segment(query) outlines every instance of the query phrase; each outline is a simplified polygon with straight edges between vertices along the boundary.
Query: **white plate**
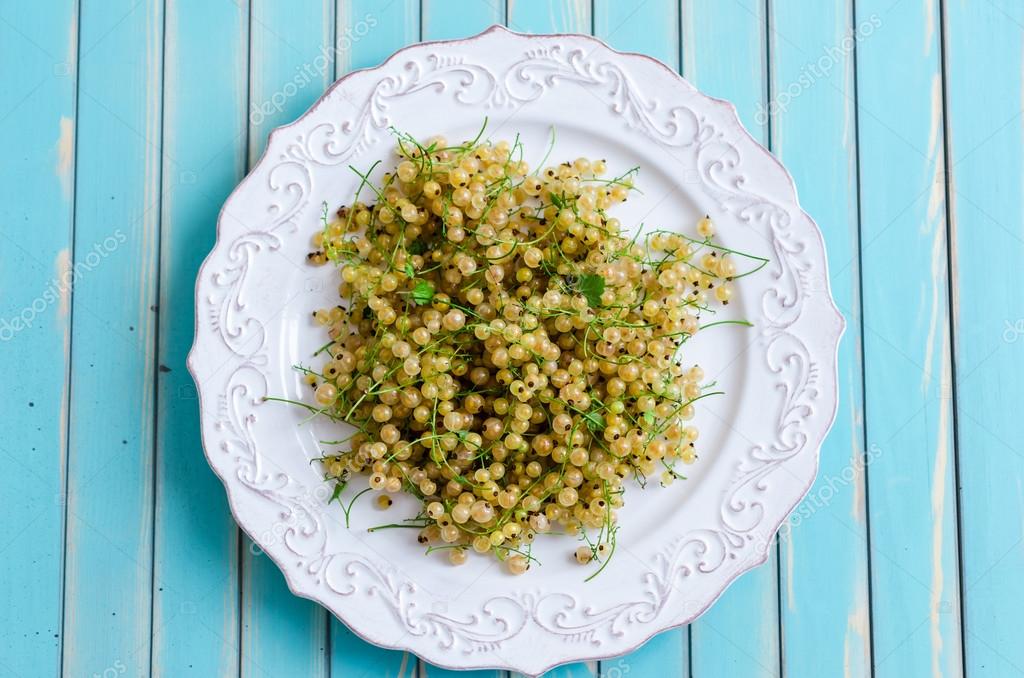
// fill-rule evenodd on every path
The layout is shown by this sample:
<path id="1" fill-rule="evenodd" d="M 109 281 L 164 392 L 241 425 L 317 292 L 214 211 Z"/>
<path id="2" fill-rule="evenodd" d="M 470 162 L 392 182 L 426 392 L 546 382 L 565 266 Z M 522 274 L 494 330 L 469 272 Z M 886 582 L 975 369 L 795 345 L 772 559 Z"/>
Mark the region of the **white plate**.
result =
<path id="1" fill-rule="evenodd" d="M 226 202 L 218 223 L 218 240 L 197 278 L 197 336 L 188 361 L 200 393 L 204 447 L 211 466 L 224 482 L 236 521 L 283 571 L 293 593 L 322 603 L 364 639 L 379 645 L 412 651 L 433 664 L 454 668 L 495 667 L 537 674 L 560 663 L 624 654 L 662 630 L 688 623 L 703 612 L 737 576 L 763 561 L 777 528 L 814 481 L 819 447 L 836 410 L 836 349 L 844 324 L 831 299 L 821 233 L 799 206 L 791 178 L 779 162 L 741 127 L 732 105 L 703 95 L 656 59 L 616 52 L 594 38 L 576 35 L 527 36 L 495 27 L 469 40 L 420 44 L 401 51 L 379 67 L 346 75 L 299 121 L 273 131 L 264 157 Z M 768 268 L 738 281 L 738 299 L 724 316 L 750 319 L 755 329 L 726 325 L 698 335 L 685 348 L 728 395 L 701 401 L 697 413 L 702 455 L 683 483 L 628 488 L 616 555 L 601 576 L 585 584 L 589 571 L 570 560 L 576 543 L 571 537 L 542 537 L 533 551 L 542 564 L 515 578 L 489 558 L 475 557 L 458 569 L 439 556 L 426 557 L 409 529 L 367 533 L 364 528 L 415 514 L 411 497 L 383 514 L 365 497 L 354 508 L 349 529 L 312 459 L 320 455 L 317 439 L 334 435 L 321 424 L 304 425 L 300 409 L 262 400 L 265 395 L 302 399 L 311 395 L 291 365 L 312 363 L 311 354 L 325 339 L 310 310 L 336 303 L 337 270 L 307 266 L 305 258 L 324 201 L 334 207 L 351 200 L 357 182 L 348 165 L 365 168 L 392 155 L 391 125 L 420 137 L 443 133 L 450 139 L 472 138 L 487 115 L 491 139 L 522 137 L 533 165 L 542 159 L 553 127 L 557 133 L 552 161 L 585 155 L 606 158 L 612 173 L 639 165 L 638 187 L 644 192 L 616 211 L 623 223 L 688 231 L 703 213 L 712 215 L 724 245 L 772 258 Z"/>

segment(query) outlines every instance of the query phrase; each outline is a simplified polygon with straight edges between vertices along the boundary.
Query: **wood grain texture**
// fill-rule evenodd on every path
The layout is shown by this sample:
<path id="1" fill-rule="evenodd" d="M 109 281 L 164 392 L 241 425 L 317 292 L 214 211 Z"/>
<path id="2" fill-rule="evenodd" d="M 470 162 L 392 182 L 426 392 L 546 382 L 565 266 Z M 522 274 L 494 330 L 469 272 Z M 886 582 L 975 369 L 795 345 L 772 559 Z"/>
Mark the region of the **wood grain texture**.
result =
<path id="1" fill-rule="evenodd" d="M 374 67 L 382 63 L 397 50 L 417 42 L 420 38 L 420 0 L 336 0 L 336 46 L 335 79 L 355 70 Z"/>
<path id="2" fill-rule="evenodd" d="M 868 581 L 868 554 L 864 468 L 861 311 L 859 290 L 856 125 L 853 47 L 847 47 L 853 20 L 851 2 L 803 3 L 772 1 L 768 20 L 771 133 L 772 148 L 791 173 L 799 190 L 803 208 L 815 219 L 826 239 L 833 297 L 848 322 L 839 350 L 839 404 L 833 429 L 821 449 L 817 481 L 789 524 L 790 528 L 780 543 L 780 607 L 782 623 L 782 668 L 784 675 L 796 678 L 824 676 L 866 676 L 871 674 L 871 641 Z"/>
<path id="3" fill-rule="evenodd" d="M 938 1 L 893 4 L 884 0 L 862 0 L 856 4 L 855 30 L 857 55 L 858 149 L 861 168 L 860 205 L 866 419 L 872 595 L 886 613 L 873 615 L 874 675 L 879 678 L 912 675 L 961 676 L 961 663 L 950 339 L 946 239 L 942 89 Z"/>
<path id="4" fill-rule="evenodd" d="M 508 27 L 516 31 L 536 33 L 555 33 L 572 32 L 588 34 L 592 32 L 592 0 L 565 0 L 558 2 L 538 2 L 534 0 L 506 0 L 507 6 L 506 14 Z"/>
<path id="5" fill-rule="evenodd" d="M 653 0 L 638 4 L 617 2 L 610 0 L 596 0 L 593 9 L 594 34 L 618 50 L 643 53 L 661 60 L 675 70 L 679 69 L 680 57 L 679 8 L 675 0 Z M 598 675 L 652 675 L 656 672 L 685 677 L 689 675 L 689 628 L 665 632 L 653 638 L 638 650 L 621 657 L 600 662 Z M 643 182 L 642 168 L 639 180 Z"/>
<path id="6" fill-rule="evenodd" d="M 261 156 L 272 128 L 294 121 L 316 101 L 333 79 L 335 9 L 333 0 L 294 3 L 283 0 L 252 0 L 249 66 L 249 166 Z M 290 594 L 279 568 L 248 539 L 243 537 L 241 570 L 242 604 L 241 676 L 246 677 L 290 675 L 324 676 L 329 674 L 329 615 L 321 606 Z"/>
<path id="7" fill-rule="evenodd" d="M 600 38 L 617 50 L 642 53 L 660 60 L 675 70 L 679 70 L 680 60 L 680 35 L 679 4 L 674 0 L 649 0 L 638 4 L 617 2 L 613 0 L 595 0 L 593 8 L 594 35 Z"/>
<path id="8" fill-rule="evenodd" d="M 506 0 L 422 0 L 422 40 L 437 40 L 461 38 L 478 33 L 495 24 L 504 24 L 506 16 Z"/>
<path id="9" fill-rule="evenodd" d="M 155 394 L 157 322 L 151 307 L 156 305 L 161 203 L 161 137 L 164 4 L 157 0 L 115 0 L 81 5 L 76 167 L 89 169 L 76 173 L 74 250 L 76 261 L 96 264 L 74 284 L 66 542 L 63 674 L 83 676 L 120 668 L 132 675 L 147 675 L 150 667 Z"/>
<path id="10" fill-rule="evenodd" d="M 197 415 L 199 400 L 184 362 L 194 336 L 194 285 L 199 266 L 214 243 L 220 206 L 245 173 L 248 93 L 248 8 L 230 3 L 210 3 L 199 0 L 168 0 L 166 6 L 163 199 L 162 203 L 159 313 L 159 365 L 157 376 L 157 461 L 154 541 L 153 676 L 208 675 L 237 675 L 239 671 L 239 532 L 229 512 L 222 485 L 210 471 L 202 451 Z"/>
<path id="11" fill-rule="evenodd" d="M 735 105 L 743 124 L 758 141 L 767 146 L 769 142 L 765 111 L 767 104 L 767 58 L 765 4 L 760 0 L 724 3 L 704 0 L 685 4 L 682 19 L 683 74 L 706 94 L 728 100 Z M 773 548 L 768 561 L 734 582 L 712 608 L 691 626 L 691 661 L 694 676 L 747 676 L 763 678 L 780 675 L 778 588 L 778 558 Z"/>
<path id="12" fill-rule="evenodd" d="M 1024 622 L 1024 510 L 1024 449 L 1020 439 L 1020 405 L 1024 392 L 1021 374 L 1024 361 L 1024 309 L 1022 305 L 1024 241 L 1024 198 L 1020 187 L 1024 176 L 1021 63 L 1024 52 L 1024 5 L 1014 1 L 994 0 L 982 3 L 946 2 L 943 19 L 948 141 L 949 213 L 953 235 L 954 321 L 957 419 L 962 512 L 962 544 L 966 674 L 972 678 L 989 678 L 1024 675 L 1024 644 L 1019 643 Z"/>
<path id="13" fill-rule="evenodd" d="M 0 2 L 0 146 L 13 162 L 0 163 L 0 201 L 5 207 L 0 225 L 0 363 L 7 406 L 0 416 L 0 459 L 7 471 L 0 475 L 0 495 L 5 501 L 5 514 L 0 529 L 0 558 L 3 562 L 0 593 L 0 675 L 56 675 L 60 668 L 66 434 L 70 348 L 70 308 L 74 185 L 75 105 L 78 25 L 76 1 L 68 0 L 50 4 Z"/>

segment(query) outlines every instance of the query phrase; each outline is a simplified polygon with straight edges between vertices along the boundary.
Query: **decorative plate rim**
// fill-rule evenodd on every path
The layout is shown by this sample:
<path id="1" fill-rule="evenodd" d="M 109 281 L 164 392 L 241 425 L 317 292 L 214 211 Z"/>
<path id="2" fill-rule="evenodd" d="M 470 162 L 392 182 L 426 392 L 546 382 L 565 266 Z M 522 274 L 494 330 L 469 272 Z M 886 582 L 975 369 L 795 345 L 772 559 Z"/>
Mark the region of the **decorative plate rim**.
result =
<path id="1" fill-rule="evenodd" d="M 838 409 L 838 349 L 846 323 L 832 296 L 824 239 L 816 223 L 800 206 L 795 182 L 781 161 L 751 135 L 743 125 L 732 102 L 706 95 L 698 90 L 677 72 L 659 60 L 645 54 L 615 50 L 599 38 L 585 34 L 563 33 L 537 35 L 517 32 L 500 25 L 494 25 L 479 34 L 465 38 L 414 43 L 398 50 L 377 66 L 352 71 L 337 80 L 296 120 L 271 130 L 263 154 L 229 195 L 218 214 L 215 243 L 201 265 L 197 277 L 195 292 L 194 342 L 187 359 L 187 366 L 195 382 L 199 402 L 203 450 L 207 461 L 224 486 L 232 516 L 241 529 L 253 540 L 258 529 L 244 514 L 238 494 L 239 488 L 219 466 L 211 453 L 214 422 L 207 421 L 207 399 L 219 394 L 205 393 L 201 361 L 204 339 L 201 335 L 204 281 L 209 278 L 209 267 L 216 254 L 228 245 L 225 215 L 228 206 L 272 157 L 280 152 L 280 140 L 288 131 L 301 126 L 341 87 L 350 80 L 374 73 L 383 73 L 410 53 L 427 47 L 443 45 L 455 46 L 478 41 L 496 33 L 528 39 L 563 39 L 590 43 L 624 62 L 640 59 L 662 68 L 681 86 L 690 89 L 703 106 L 722 111 L 744 140 L 770 163 L 772 172 L 782 179 L 789 194 L 785 198 L 795 211 L 792 216 L 804 220 L 811 227 L 805 235 L 814 239 L 820 258 L 814 262 L 820 266 L 823 287 L 817 291 L 826 303 L 822 309 L 829 322 L 818 330 L 828 350 L 818 357 L 828 361 L 831 391 L 819 394 L 829 405 L 828 411 L 815 416 L 802 449 L 812 449 L 813 469 L 806 484 L 789 503 L 780 520 L 773 520 L 767 535 L 770 543 L 791 513 L 810 490 L 817 475 L 821 444 L 834 423 Z M 740 575 L 765 562 L 768 556 L 767 548 L 757 557 L 746 559 L 736 571 L 726 578 L 705 604 L 666 624 L 664 619 L 656 615 L 646 634 L 637 634 L 626 647 L 617 646 L 576 656 L 570 654 L 532 662 L 524 669 L 523 663 L 457 664 L 446 661 L 452 654 L 416 647 L 415 638 L 409 643 L 384 644 L 346 619 L 346 609 L 355 612 L 356 608 L 336 609 L 327 603 L 325 595 L 299 583 L 294 569 L 268 548 L 265 552 L 282 572 L 292 594 L 322 604 L 362 640 L 387 648 L 414 652 L 436 665 L 450 669 L 487 668 L 520 670 L 530 674 L 539 674 L 570 661 L 615 657 L 634 651 L 658 633 L 690 623 L 706 611 Z M 804 313 L 802 309 L 792 323 L 796 323 Z"/>

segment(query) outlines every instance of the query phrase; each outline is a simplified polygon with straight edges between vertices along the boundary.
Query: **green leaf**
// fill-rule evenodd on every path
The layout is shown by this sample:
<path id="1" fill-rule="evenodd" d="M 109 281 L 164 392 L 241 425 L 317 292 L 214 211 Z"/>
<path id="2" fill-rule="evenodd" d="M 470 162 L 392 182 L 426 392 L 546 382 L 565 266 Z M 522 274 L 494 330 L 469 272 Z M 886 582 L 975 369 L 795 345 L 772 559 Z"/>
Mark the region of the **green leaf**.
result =
<path id="1" fill-rule="evenodd" d="M 579 277 L 578 286 L 579 292 L 587 299 L 588 303 L 591 307 L 598 307 L 601 303 L 601 297 L 605 291 L 606 283 L 605 279 L 601 276 L 596 274 L 585 274 Z"/>
<path id="2" fill-rule="evenodd" d="M 654 425 L 655 421 L 655 417 L 654 412 L 648 411 L 643 414 L 644 420 L 650 425 Z"/>
<path id="3" fill-rule="evenodd" d="M 333 492 L 327 503 L 329 504 L 335 501 L 340 501 L 340 496 L 345 487 L 345 483 L 340 482 L 336 482 Z"/>
<path id="4" fill-rule="evenodd" d="M 407 246 L 407 251 L 411 254 L 417 255 L 422 254 L 426 251 L 426 243 L 420 240 L 416 240 Z"/>
<path id="5" fill-rule="evenodd" d="M 414 301 L 417 305 L 424 305 L 430 303 L 433 299 L 435 290 L 433 285 L 429 282 L 424 280 L 418 280 L 410 293 Z"/>
<path id="6" fill-rule="evenodd" d="M 413 267 L 411 262 L 407 261 L 405 265 L 404 271 L 407 277 L 411 279 L 415 277 L 415 270 Z"/>

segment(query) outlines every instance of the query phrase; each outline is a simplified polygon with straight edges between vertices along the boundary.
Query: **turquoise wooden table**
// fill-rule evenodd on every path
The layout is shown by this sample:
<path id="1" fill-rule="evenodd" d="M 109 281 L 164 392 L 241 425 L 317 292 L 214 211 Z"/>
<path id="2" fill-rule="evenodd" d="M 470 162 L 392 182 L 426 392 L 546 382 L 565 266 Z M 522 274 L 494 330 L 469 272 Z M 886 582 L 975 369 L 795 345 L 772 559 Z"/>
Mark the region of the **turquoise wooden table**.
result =
<path id="1" fill-rule="evenodd" d="M 290 595 L 277 568 L 240 534 L 200 449 L 196 394 L 183 362 L 193 334 L 193 282 L 200 262 L 213 243 L 217 209 L 261 152 L 271 129 L 298 117 L 335 78 L 415 41 L 469 35 L 498 22 L 524 32 L 592 32 L 615 47 L 658 56 L 709 94 L 734 101 L 748 129 L 782 159 L 796 179 L 804 205 L 825 233 L 836 300 L 849 322 L 840 352 L 840 414 L 822 450 L 818 482 L 790 520 L 768 564 L 742 577 L 705 616 L 690 627 L 662 634 L 631 655 L 593 665 L 564 666 L 551 676 L 837 677 L 1024 676 L 1024 451 L 1020 426 L 1024 387 L 1024 116 L 1024 4 L 1016 0 L 461 0 L 1 0 L 0 5 L 0 437 L 0 493 L 6 512 L 0 527 L 0 676 L 441 676 L 449 673 L 361 642 L 320 607 Z"/>

